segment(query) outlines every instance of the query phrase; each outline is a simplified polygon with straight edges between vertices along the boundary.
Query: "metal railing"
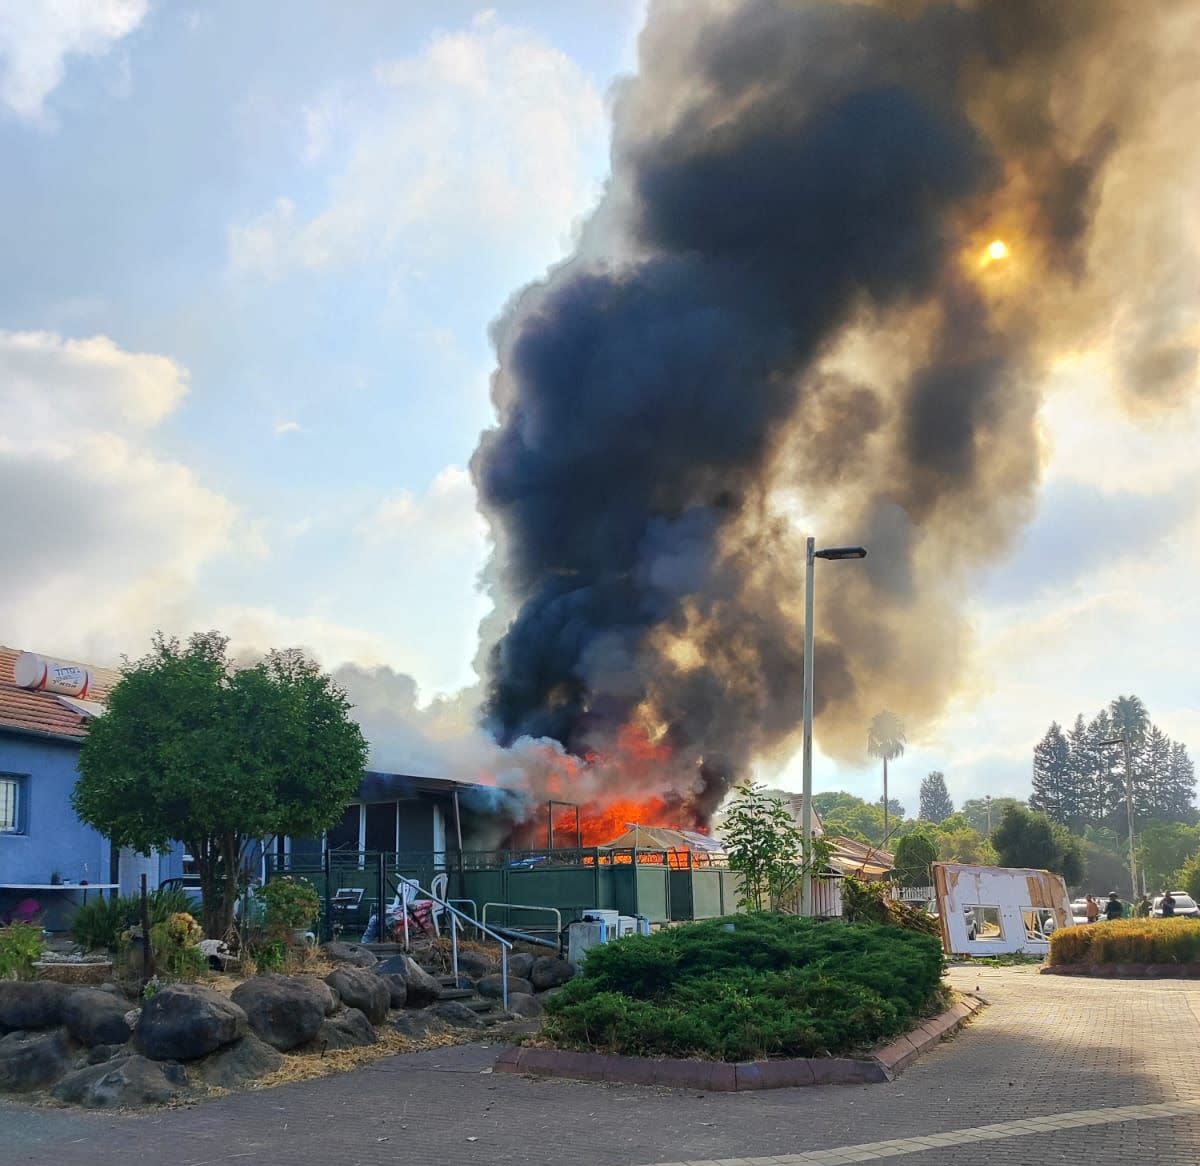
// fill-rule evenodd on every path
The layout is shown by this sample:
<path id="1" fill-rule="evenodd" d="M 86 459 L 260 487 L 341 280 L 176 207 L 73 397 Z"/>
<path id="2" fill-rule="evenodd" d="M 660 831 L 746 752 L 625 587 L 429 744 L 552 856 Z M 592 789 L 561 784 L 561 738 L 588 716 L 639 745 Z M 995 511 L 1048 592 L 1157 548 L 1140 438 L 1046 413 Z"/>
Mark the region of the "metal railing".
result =
<path id="1" fill-rule="evenodd" d="M 489 908 L 499 908 L 511 911 L 541 912 L 552 914 L 555 919 L 555 926 L 554 933 L 557 939 L 562 935 L 562 911 L 555 907 L 501 902 L 489 902 L 484 904 L 480 917 L 486 925 Z M 510 924 L 506 924 L 504 929 L 514 931 Z M 556 941 L 555 948 L 559 946 Z"/>

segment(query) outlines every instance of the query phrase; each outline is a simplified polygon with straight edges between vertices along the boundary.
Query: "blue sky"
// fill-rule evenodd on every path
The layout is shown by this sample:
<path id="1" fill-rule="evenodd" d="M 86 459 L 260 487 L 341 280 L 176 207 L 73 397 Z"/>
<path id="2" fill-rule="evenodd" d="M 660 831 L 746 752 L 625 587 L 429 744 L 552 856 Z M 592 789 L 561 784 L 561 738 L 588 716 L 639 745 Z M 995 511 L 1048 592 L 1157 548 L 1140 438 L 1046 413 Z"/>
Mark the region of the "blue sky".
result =
<path id="1" fill-rule="evenodd" d="M 202 4 L 112 0 L 55 7 L 0 1 L 0 240 L 7 276 L 0 284 L 0 486 L 21 504 L 4 507 L 6 611 L 0 641 L 103 663 L 144 650 L 151 631 L 220 626 L 246 651 L 302 643 L 331 667 L 354 663 L 412 675 L 427 711 L 409 707 L 393 719 L 422 715 L 447 740 L 470 719 L 470 698 L 429 711 L 429 699 L 473 683 L 478 624 L 490 609 L 476 585 L 488 548 L 464 466 L 490 414 L 488 326 L 513 292 L 565 254 L 606 178 L 610 86 L 634 67 L 642 0 L 498 3 L 297 0 L 286 8 L 219 0 Z M 971 680 L 938 722 L 912 727 L 910 754 L 894 768 L 894 788 L 915 809 L 915 785 L 930 767 L 946 770 L 953 794 L 1025 792 L 1030 746 L 1051 718 L 1068 719 L 1132 688 L 1171 733 L 1200 746 L 1200 703 L 1191 649 L 1200 639 L 1191 593 L 1197 528 L 1194 412 L 1131 419 L 1108 396 L 1109 369 L 1102 358 L 1060 366 L 1045 414 L 1045 483 L 1035 519 L 1012 557 L 975 581 Z M 821 758 L 817 784 L 874 792 L 874 768 Z M 769 772 L 785 784 L 798 772 L 790 762 Z"/>

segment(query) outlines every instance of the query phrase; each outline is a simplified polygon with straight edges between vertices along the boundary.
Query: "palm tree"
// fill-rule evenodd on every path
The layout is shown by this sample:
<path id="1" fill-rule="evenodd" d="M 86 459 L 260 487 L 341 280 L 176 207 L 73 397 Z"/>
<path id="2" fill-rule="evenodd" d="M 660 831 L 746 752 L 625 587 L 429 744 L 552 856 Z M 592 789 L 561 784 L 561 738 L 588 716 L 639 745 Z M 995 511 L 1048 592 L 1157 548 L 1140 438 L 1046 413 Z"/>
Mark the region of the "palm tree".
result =
<path id="1" fill-rule="evenodd" d="M 900 719 L 890 711 L 884 710 L 874 716 L 869 724 L 867 743 L 867 749 L 870 756 L 882 759 L 883 765 L 883 786 L 884 844 L 886 844 L 888 833 L 888 762 L 903 755 L 906 742 L 904 726 Z"/>

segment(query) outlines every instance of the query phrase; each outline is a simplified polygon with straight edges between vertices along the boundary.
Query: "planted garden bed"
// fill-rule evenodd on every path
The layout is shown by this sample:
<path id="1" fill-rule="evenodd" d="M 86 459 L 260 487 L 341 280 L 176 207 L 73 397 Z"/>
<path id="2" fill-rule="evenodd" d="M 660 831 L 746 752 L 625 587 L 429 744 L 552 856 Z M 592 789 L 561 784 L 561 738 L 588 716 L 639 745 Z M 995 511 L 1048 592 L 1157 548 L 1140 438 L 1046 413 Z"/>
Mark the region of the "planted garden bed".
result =
<path id="1" fill-rule="evenodd" d="M 1173 918 L 1119 920 L 1061 929 L 1051 936 L 1048 963 L 1042 972 L 1050 974 L 1095 976 L 1119 978 L 1200 978 L 1200 921 Z"/>

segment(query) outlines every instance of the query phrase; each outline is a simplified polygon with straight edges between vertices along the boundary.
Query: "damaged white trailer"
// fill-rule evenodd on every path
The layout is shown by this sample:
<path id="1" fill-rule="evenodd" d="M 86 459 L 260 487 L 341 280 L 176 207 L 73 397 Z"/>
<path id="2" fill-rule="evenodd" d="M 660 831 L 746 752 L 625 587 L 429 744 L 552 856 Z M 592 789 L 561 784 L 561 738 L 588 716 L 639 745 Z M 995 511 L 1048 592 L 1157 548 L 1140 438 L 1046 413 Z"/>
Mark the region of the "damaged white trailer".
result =
<path id="1" fill-rule="evenodd" d="M 1074 925 L 1067 890 L 1061 876 L 1044 870 L 979 866 L 956 863 L 934 863 L 932 869 L 945 950 L 952 955 L 983 956 L 1010 953 L 1046 954 L 1049 949 L 1049 936 L 1058 928 Z"/>

